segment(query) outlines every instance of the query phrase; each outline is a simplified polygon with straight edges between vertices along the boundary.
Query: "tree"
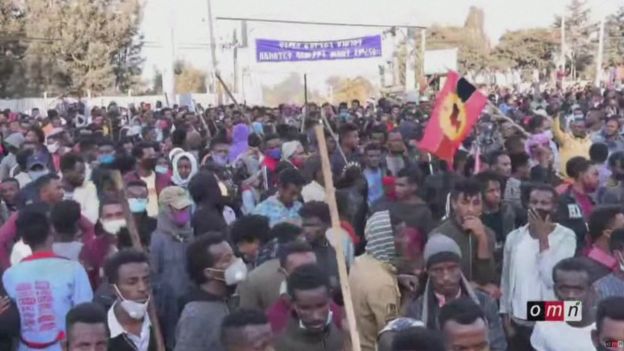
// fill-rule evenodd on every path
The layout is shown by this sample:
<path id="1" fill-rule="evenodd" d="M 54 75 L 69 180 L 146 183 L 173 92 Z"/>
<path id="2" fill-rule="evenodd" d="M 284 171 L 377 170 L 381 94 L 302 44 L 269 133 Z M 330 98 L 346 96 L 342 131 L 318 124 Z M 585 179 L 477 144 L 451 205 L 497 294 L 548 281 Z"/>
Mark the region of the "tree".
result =
<path id="1" fill-rule="evenodd" d="M 501 38 L 492 55 L 498 66 L 502 68 L 510 68 L 531 69 L 536 68 L 540 70 L 550 68 L 554 65 L 554 60 L 557 54 L 558 44 L 556 31 L 551 29 L 541 28 L 534 28 L 532 29 L 522 30 L 506 32 Z"/>
<path id="2" fill-rule="evenodd" d="M 469 71 L 479 72 L 487 68 L 490 64 L 489 57 L 489 53 L 491 49 L 489 41 L 485 33 L 484 26 L 484 15 L 482 10 L 474 7 L 471 7 L 463 27 L 451 26 L 432 26 L 427 33 L 427 49 L 436 49 L 459 48 L 458 57 L 460 71 L 465 73 Z"/>
<path id="3" fill-rule="evenodd" d="M 207 73 L 184 62 L 179 61 L 176 62 L 174 70 L 175 74 L 175 84 L 177 94 L 194 93 L 207 93 L 206 82 Z"/>
<path id="4" fill-rule="evenodd" d="M 354 99 L 358 99 L 360 101 L 365 101 L 375 94 L 375 89 L 372 83 L 366 78 L 359 76 L 355 78 L 345 78 L 334 76 L 328 78 L 326 83 L 332 88 L 332 103 L 348 102 Z"/>
<path id="5" fill-rule="evenodd" d="M 596 23 L 590 22 L 590 9 L 587 5 L 586 0 L 573 0 L 568 7 L 569 14 L 565 18 L 565 35 L 566 55 L 569 66 L 570 66 L 573 80 L 577 78 L 579 72 L 583 72 L 590 67 L 594 56 L 595 48 L 595 35 L 597 28 Z M 555 18 L 554 28 L 561 28 L 561 16 Z"/>
<path id="6" fill-rule="evenodd" d="M 290 72 L 290 74 L 283 80 L 279 83 L 271 87 L 266 86 L 262 86 L 263 98 L 267 105 L 272 106 L 277 106 L 283 103 L 292 103 L 303 104 L 304 100 L 304 88 L 303 79 L 297 72 Z M 313 90 L 308 92 L 308 102 L 320 102 L 325 100 L 318 91 Z"/>
<path id="7" fill-rule="evenodd" d="M 610 65 L 619 65 L 624 64 L 624 5 L 615 13 L 608 17 L 605 26 L 605 60 L 604 62 Z"/>
<path id="8" fill-rule="evenodd" d="M 44 91 L 54 94 L 69 93 L 84 95 L 89 90 L 94 94 L 125 91 L 139 82 L 138 78 L 142 61 L 139 55 L 141 46 L 138 34 L 140 19 L 140 0 L 29 0 L 19 10 L 24 14 L 19 19 L 22 29 L 19 34 L 19 40 L 26 48 L 19 62 L 21 78 L 26 84 L 20 95 L 40 94 Z M 1 79 L 8 79 L 3 75 Z"/>

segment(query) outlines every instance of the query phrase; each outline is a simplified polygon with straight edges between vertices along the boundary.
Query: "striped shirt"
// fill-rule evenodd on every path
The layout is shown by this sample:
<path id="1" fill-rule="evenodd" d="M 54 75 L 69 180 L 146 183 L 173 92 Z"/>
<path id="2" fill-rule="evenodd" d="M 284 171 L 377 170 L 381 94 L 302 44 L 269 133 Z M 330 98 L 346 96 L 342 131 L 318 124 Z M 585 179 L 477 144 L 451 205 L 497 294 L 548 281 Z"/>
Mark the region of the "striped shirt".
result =
<path id="1" fill-rule="evenodd" d="M 607 297 L 616 296 L 624 296 L 624 280 L 618 277 L 613 273 L 611 273 L 599 279 L 593 284 L 598 295 L 598 299 L 603 299 Z"/>

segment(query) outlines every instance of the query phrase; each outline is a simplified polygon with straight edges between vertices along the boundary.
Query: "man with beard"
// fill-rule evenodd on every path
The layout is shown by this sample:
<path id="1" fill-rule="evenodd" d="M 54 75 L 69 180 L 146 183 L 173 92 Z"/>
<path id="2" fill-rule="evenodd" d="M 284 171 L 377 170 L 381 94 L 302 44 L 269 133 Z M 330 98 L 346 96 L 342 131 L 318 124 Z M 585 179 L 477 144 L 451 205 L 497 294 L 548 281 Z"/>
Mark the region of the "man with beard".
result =
<path id="1" fill-rule="evenodd" d="M 158 154 L 154 145 L 150 143 L 139 143 L 133 150 L 132 155 L 136 160 L 137 165 L 135 171 L 128 173 L 125 177 L 125 181 L 141 180 L 147 184 L 148 190 L 148 197 L 147 212 L 150 217 L 156 217 L 158 214 L 158 197 L 162 189 L 172 184 L 170 177 L 166 174 L 162 174 L 154 172 L 158 158 Z"/>
<path id="2" fill-rule="evenodd" d="M 587 231 L 587 221 L 594 207 L 594 202 L 591 194 L 597 190 L 599 182 L 599 173 L 597 167 L 584 157 L 572 157 L 566 165 L 566 173 L 573 179 L 573 183 L 560 195 L 558 205 L 559 224 L 571 229 L 575 232 L 577 239 L 577 251 L 583 250 L 586 242 L 585 239 Z"/>
<path id="3" fill-rule="evenodd" d="M 536 185 L 529 191 L 528 212 L 528 224 L 513 231 L 506 238 L 503 255 L 503 265 L 502 269 L 500 310 L 509 339 L 510 351 L 516 350 L 520 351 L 531 350 L 530 341 L 530 336 L 534 326 L 533 322 L 528 321 L 526 311 L 527 301 L 553 300 L 554 296 L 553 285 L 553 267 L 561 260 L 573 256 L 576 248 L 576 237 L 571 230 L 553 221 L 557 202 L 555 189 L 548 185 Z"/>
<path id="4" fill-rule="evenodd" d="M 90 181 L 85 181 L 85 176 L 86 168 L 84 160 L 79 156 L 75 154 L 65 154 L 61 159 L 60 164 L 60 168 L 62 175 L 62 183 L 64 191 L 64 199 L 68 200 L 72 200 L 80 204 L 80 208 L 83 215 L 93 223 L 98 220 L 99 202 L 95 185 Z"/>

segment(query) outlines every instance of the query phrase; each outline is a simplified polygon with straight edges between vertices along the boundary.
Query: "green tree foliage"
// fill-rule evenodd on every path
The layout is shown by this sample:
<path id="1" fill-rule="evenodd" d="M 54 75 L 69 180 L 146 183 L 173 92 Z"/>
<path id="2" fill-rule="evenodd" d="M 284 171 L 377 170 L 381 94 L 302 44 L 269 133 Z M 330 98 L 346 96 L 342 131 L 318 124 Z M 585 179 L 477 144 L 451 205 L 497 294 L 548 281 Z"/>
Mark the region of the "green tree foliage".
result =
<path id="1" fill-rule="evenodd" d="M 558 34 L 555 30 L 543 28 L 532 29 L 513 31 L 505 33 L 500 39 L 492 54 L 497 66 L 503 68 L 534 69 L 532 68 L 542 69 L 553 68 L 559 47 Z"/>
<path id="2" fill-rule="evenodd" d="M 4 85 L 19 86 L 18 78 L 24 82 L 17 91 L 6 91 L 13 96 L 40 95 L 44 90 L 52 94 L 70 93 L 84 95 L 89 91 L 95 94 L 123 92 L 137 84 L 142 61 L 139 55 L 141 46 L 138 32 L 140 21 L 140 0 L 29 0 L 18 10 L 22 15 L 17 18 L 19 31 L 16 36 L 19 44 L 25 47 L 22 57 L 12 62 L 19 77 L 15 73 L 9 76 L 1 75 L 0 79 Z M 2 12 L 0 32 L 4 33 L 8 15 Z M 0 0 L 8 3 L 12 1 Z"/>
<path id="3" fill-rule="evenodd" d="M 605 60 L 604 62 L 610 65 L 619 65 L 624 64 L 624 4 L 617 12 L 608 17 L 605 27 Z"/>
<path id="4" fill-rule="evenodd" d="M 590 68 L 595 54 L 596 46 L 596 42 L 597 24 L 590 21 L 590 9 L 587 4 L 586 0 L 572 0 L 568 7 L 565 19 L 565 38 L 567 65 L 571 68 L 572 77 L 576 78 L 579 72 L 583 72 Z M 556 17 L 554 25 L 557 29 L 561 27 L 561 17 Z"/>
<path id="5" fill-rule="evenodd" d="M 432 26 L 427 33 L 427 49 L 436 49 L 459 48 L 458 57 L 460 71 L 464 72 L 471 71 L 479 72 L 487 68 L 490 64 L 489 56 L 490 50 L 490 44 L 484 29 L 484 15 L 482 10 L 474 7 L 471 7 L 465 23 L 463 27 L 451 26 Z"/>
<path id="6" fill-rule="evenodd" d="M 175 65 L 175 80 L 176 92 L 180 94 L 191 93 L 207 93 L 206 82 L 207 73 L 184 62 L 178 61 Z"/>

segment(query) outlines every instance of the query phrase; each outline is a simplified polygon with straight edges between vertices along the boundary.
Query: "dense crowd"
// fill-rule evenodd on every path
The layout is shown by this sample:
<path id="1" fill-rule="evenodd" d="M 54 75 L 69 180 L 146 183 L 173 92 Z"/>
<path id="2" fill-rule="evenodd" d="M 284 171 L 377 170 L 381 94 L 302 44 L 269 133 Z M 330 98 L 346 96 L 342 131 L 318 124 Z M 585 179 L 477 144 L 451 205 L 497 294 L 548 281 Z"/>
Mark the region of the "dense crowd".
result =
<path id="1" fill-rule="evenodd" d="M 203 108 L 199 106 L 86 106 L 81 103 L 63 104 L 44 112 L 34 109 L 28 114 L 0 110 L 1 159 L 0 164 L 0 294 L 0 350 L 158 350 L 160 339 L 170 351 L 282 351 L 351 350 L 351 332 L 357 332 L 362 351 L 557 351 L 624 350 L 624 96 L 620 91 L 575 87 L 570 89 L 525 93 L 501 89 L 491 90 L 488 106 L 450 164 L 418 149 L 435 99 L 399 102 L 385 98 L 375 101 L 270 108 L 233 105 Z M 542 322 L 529 306 L 536 301 L 580 301 L 570 321 Z M 323 125 L 336 193 L 326 192 L 321 156 L 314 128 Z M 355 320 L 346 318 L 338 262 L 344 256 Z M 333 228 L 327 196 L 336 197 L 340 228 Z"/>

